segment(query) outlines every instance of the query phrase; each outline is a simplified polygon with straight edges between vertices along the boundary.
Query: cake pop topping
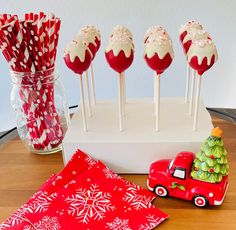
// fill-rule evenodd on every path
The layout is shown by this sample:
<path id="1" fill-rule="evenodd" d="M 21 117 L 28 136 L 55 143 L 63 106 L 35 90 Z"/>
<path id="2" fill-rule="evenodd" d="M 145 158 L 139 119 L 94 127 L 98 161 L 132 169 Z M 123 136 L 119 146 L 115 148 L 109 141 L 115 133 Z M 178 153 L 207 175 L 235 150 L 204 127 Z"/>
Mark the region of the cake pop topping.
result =
<path id="1" fill-rule="evenodd" d="M 183 44 L 184 44 L 189 41 L 192 40 L 190 41 L 195 40 L 206 39 L 210 38 L 210 36 L 205 30 L 201 30 L 193 28 L 192 28 L 188 30 L 187 34 L 184 38 L 183 40 Z"/>
<path id="2" fill-rule="evenodd" d="M 187 54 L 187 60 L 190 62 L 193 57 L 196 56 L 198 60 L 198 64 L 201 65 L 202 62 L 205 57 L 207 58 L 207 65 L 210 65 L 213 56 L 215 57 L 214 62 L 216 62 L 218 58 L 217 50 L 216 47 L 212 41 L 213 40 L 207 39 L 200 39 L 198 40 L 194 40 Z"/>
<path id="3" fill-rule="evenodd" d="M 122 34 L 127 34 L 131 40 L 132 38 L 132 34 L 129 29 L 124 26 L 118 25 L 114 27 L 111 33 L 111 37 L 115 34 L 119 33 Z"/>
<path id="4" fill-rule="evenodd" d="M 99 30 L 94 26 L 90 25 L 85 25 L 87 26 L 83 26 L 80 31 L 81 34 L 85 33 L 89 33 L 91 37 L 92 36 L 93 38 L 97 37 L 100 41 L 101 37 L 101 34 Z"/>
<path id="5" fill-rule="evenodd" d="M 77 56 L 81 62 L 84 62 L 85 60 L 85 55 L 87 50 L 92 57 L 92 55 L 90 51 L 86 45 L 85 44 L 81 37 L 77 37 L 77 40 L 72 42 L 68 43 L 64 51 L 64 55 L 65 57 L 68 53 L 71 61 L 71 62 L 75 62 L 74 61 Z"/>
<path id="6" fill-rule="evenodd" d="M 194 20 L 191 20 L 189 21 L 183 25 L 181 27 L 179 31 L 180 36 L 183 32 L 190 30 L 188 29 L 194 29 L 192 28 L 201 30 L 203 29 L 202 25 L 198 22 Z"/>
<path id="7" fill-rule="evenodd" d="M 144 43 L 146 42 L 149 37 L 150 36 L 154 34 L 163 34 L 161 35 L 166 36 L 170 41 L 170 37 L 168 33 L 165 28 L 164 28 L 161 26 L 153 26 L 149 28 L 146 32 L 144 38 Z"/>
<path id="8" fill-rule="evenodd" d="M 150 35 L 145 45 L 145 54 L 146 54 L 148 58 L 152 58 L 155 54 L 156 53 L 160 59 L 162 59 L 169 53 L 173 60 L 174 54 L 172 46 L 172 42 L 165 36 L 159 35 Z"/>
<path id="9" fill-rule="evenodd" d="M 106 49 L 106 52 L 110 52 L 108 51 L 113 50 L 114 56 L 118 56 L 122 50 L 127 58 L 130 57 L 131 53 L 134 49 L 132 41 L 130 39 L 126 39 L 126 37 L 122 36 L 117 36 L 111 40 L 110 41 Z"/>

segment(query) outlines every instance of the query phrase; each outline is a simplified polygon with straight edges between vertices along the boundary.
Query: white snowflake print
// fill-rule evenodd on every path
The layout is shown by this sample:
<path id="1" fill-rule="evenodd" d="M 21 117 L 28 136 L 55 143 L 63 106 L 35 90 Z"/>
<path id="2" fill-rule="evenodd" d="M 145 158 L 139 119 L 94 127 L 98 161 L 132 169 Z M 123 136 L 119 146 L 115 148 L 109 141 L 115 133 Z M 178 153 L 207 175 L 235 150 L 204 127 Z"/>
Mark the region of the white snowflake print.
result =
<path id="1" fill-rule="evenodd" d="M 123 220 L 117 217 L 116 217 L 113 222 L 109 223 L 108 222 L 106 228 L 113 230 L 132 230 L 129 226 L 129 222 L 128 224 L 129 220 L 127 219 L 123 219 Z"/>
<path id="2" fill-rule="evenodd" d="M 28 207 L 26 204 L 24 205 L 19 209 L 11 216 L 4 222 L 0 225 L 0 229 L 2 230 L 3 229 L 9 229 L 9 228 L 19 224 L 23 222 L 24 220 L 25 222 L 24 214 L 27 213 L 28 209 Z"/>
<path id="3" fill-rule="evenodd" d="M 96 163 L 97 165 L 97 161 L 92 158 L 89 156 L 88 155 L 85 159 L 85 160 L 88 164 L 88 169 L 91 169 Z"/>
<path id="4" fill-rule="evenodd" d="M 103 169 L 103 170 L 105 177 L 105 178 L 112 179 L 118 179 L 122 178 L 119 176 L 111 170 L 110 169 L 106 167 L 106 168 Z"/>
<path id="5" fill-rule="evenodd" d="M 34 229 L 41 230 L 57 230 L 61 229 L 61 227 L 59 223 L 58 224 L 58 220 L 57 217 L 52 217 L 46 216 L 42 218 L 43 219 L 37 222 L 32 225 L 28 225 L 23 228 L 23 230 L 36 230 Z"/>
<path id="6" fill-rule="evenodd" d="M 134 190 L 133 187 L 129 187 L 131 188 L 128 188 L 126 193 L 123 198 L 124 202 L 125 201 L 132 207 L 136 210 L 139 210 L 145 208 L 150 208 L 152 204 L 151 205 L 152 197 L 148 197 L 144 195 L 137 194 L 137 190 Z"/>
<path id="7" fill-rule="evenodd" d="M 47 192 L 43 192 L 43 193 L 39 195 L 35 198 L 33 202 L 32 201 L 28 207 L 28 208 L 27 212 L 32 213 L 42 213 L 47 211 L 49 207 L 53 200 L 57 197 L 57 193 L 54 193 L 50 195 L 49 196 Z"/>
<path id="8" fill-rule="evenodd" d="M 39 191 L 40 192 L 35 193 L 32 198 L 33 201 L 30 204 L 26 204 L 24 205 L 19 209 L 3 223 L 2 224 L 0 229 L 4 229 L 15 226 L 24 221 L 29 221 L 25 218 L 25 214 L 30 213 L 42 213 L 47 211 L 52 201 L 56 198 L 57 194 L 55 193 L 48 195 L 48 193 Z"/>
<path id="9" fill-rule="evenodd" d="M 74 195 L 65 199 L 65 202 L 70 204 L 69 205 L 68 214 L 74 216 L 81 222 L 87 224 L 91 219 L 96 220 L 100 220 L 104 218 L 106 214 L 107 211 L 112 211 L 116 208 L 111 204 L 110 198 L 111 200 L 111 196 L 109 193 L 103 192 L 99 189 L 98 185 L 94 184 L 92 184 L 89 189 L 81 189 L 83 188 L 78 189 Z"/>
<path id="10" fill-rule="evenodd" d="M 143 224 L 139 226 L 139 230 L 150 230 L 154 228 L 161 223 L 164 219 L 165 218 L 156 217 L 153 215 L 148 215 L 147 217 L 146 215 L 147 223 Z"/>

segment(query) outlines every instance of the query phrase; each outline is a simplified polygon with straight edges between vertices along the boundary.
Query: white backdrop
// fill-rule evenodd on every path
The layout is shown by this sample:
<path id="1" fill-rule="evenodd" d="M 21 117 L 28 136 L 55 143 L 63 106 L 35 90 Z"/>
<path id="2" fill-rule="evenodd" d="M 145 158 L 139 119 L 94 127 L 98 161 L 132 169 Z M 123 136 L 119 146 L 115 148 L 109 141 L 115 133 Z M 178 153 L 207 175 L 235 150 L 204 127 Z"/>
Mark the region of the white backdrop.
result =
<path id="1" fill-rule="evenodd" d="M 18 14 L 22 17 L 24 13 L 32 11 L 37 12 L 42 11 L 49 12 L 53 12 L 62 19 L 62 27 L 60 35 L 57 63 L 61 76 L 61 80 L 66 90 L 69 105 L 79 104 L 79 85 L 73 73 L 66 68 L 62 58 L 62 54 L 63 48 L 67 42 L 71 40 L 78 31 L 82 25 L 89 24 L 95 25 L 101 30 L 102 36 L 102 46 L 94 62 L 96 91 L 98 98 L 117 98 L 117 80 L 116 75 L 108 66 L 104 58 L 104 50 L 107 43 L 109 33 L 114 26 L 118 24 L 127 26 L 133 33 L 136 49 L 134 62 L 132 66 L 127 72 L 127 96 L 132 98 L 137 97 L 148 97 L 152 96 L 153 90 L 153 73 L 146 65 L 143 59 L 143 36 L 147 28 L 153 25 L 161 25 L 165 27 L 171 35 L 174 45 L 175 57 L 171 66 L 163 75 L 161 81 L 161 96 L 165 97 L 178 96 L 184 96 L 186 69 L 184 56 L 178 40 L 178 30 L 180 26 L 190 19 L 195 19 L 202 23 L 204 27 L 212 36 L 218 49 L 219 59 L 215 66 L 205 74 L 202 86 L 202 96 L 207 107 L 215 107 L 236 108 L 236 57 L 235 53 L 236 47 L 236 17 L 235 13 L 236 5 L 236 1 L 231 0 L 164 0 L 102 0 L 98 1 L 92 0 L 17 0 L 0 0 L 0 12 Z M 11 111 L 9 96 L 11 87 L 9 77 L 8 66 L 1 54 L 0 56 L 0 95 L 1 99 L 0 104 L 0 130 L 8 129 L 14 126 L 14 118 Z"/>

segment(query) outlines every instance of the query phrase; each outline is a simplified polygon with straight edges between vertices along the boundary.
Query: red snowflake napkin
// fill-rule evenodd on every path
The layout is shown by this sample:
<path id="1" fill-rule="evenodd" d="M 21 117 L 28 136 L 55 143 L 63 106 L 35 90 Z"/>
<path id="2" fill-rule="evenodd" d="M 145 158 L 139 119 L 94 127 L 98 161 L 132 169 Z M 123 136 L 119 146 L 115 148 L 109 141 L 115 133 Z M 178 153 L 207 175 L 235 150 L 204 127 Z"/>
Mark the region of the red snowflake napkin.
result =
<path id="1" fill-rule="evenodd" d="M 108 169 L 105 165 L 98 161 L 93 160 L 91 157 L 78 150 L 72 159 L 60 173 L 51 177 L 41 188 L 42 188 L 30 201 L 3 223 L 2 229 L 73 229 L 153 229 L 168 216 L 150 204 L 154 197 L 152 193 L 145 189 L 127 181 Z"/>

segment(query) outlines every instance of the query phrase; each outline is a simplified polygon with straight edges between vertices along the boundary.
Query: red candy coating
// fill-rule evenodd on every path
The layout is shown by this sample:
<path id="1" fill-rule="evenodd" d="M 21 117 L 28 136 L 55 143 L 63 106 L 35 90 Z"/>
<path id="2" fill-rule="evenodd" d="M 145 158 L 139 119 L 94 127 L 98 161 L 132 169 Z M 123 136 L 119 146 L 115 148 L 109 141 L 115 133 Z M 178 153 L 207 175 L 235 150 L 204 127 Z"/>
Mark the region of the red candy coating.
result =
<path id="1" fill-rule="evenodd" d="M 157 53 L 155 53 L 153 57 L 149 58 L 148 58 L 146 54 L 144 58 L 149 67 L 155 71 L 156 71 L 157 74 L 161 74 L 169 67 L 172 62 L 173 59 L 171 57 L 169 53 L 167 53 L 163 59 L 160 59 Z"/>
<path id="2" fill-rule="evenodd" d="M 181 44 L 183 44 L 183 41 L 186 35 L 187 35 L 187 31 L 183 31 L 185 32 L 182 32 L 179 36 Z"/>
<path id="3" fill-rule="evenodd" d="M 190 40 L 185 43 L 183 43 L 183 48 L 185 56 L 186 55 L 192 43 L 192 40 Z"/>
<path id="4" fill-rule="evenodd" d="M 97 46 L 92 43 L 89 43 L 88 46 L 89 49 L 92 54 L 92 61 L 94 59 L 97 51 Z"/>
<path id="5" fill-rule="evenodd" d="M 97 46 L 96 49 L 96 53 L 99 49 L 101 44 L 100 38 L 99 40 L 96 36 L 95 38 L 95 42 Z"/>
<path id="6" fill-rule="evenodd" d="M 81 74 L 89 68 L 91 61 L 91 56 L 88 50 L 86 50 L 85 57 L 85 58 L 84 62 L 81 62 L 79 58 L 80 57 L 75 57 L 75 58 L 74 62 L 71 62 L 70 57 L 69 53 L 64 56 L 64 60 L 68 68 L 75 72 L 76 73 L 81 75 Z"/>
<path id="7" fill-rule="evenodd" d="M 120 73 L 124 72 L 125 70 L 129 68 L 133 61 L 134 57 L 133 51 L 131 51 L 130 57 L 127 58 L 123 50 L 119 52 L 118 56 L 115 56 L 112 50 L 108 51 L 110 52 L 105 52 L 105 56 L 108 63 L 111 68 L 117 72 Z"/>
<path id="8" fill-rule="evenodd" d="M 214 54 L 211 58 L 211 62 L 209 66 L 207 63 L 207 57 L 204 57 L 202 62 L 199 66 L 198 61 L 198 60 L 197 56 L 192 57 L 189 63 L 192 68 L 197 71 L 199 75 L 201 75 L 206 71 L 212 67 L 215 62 L 215 56 Z"/>

